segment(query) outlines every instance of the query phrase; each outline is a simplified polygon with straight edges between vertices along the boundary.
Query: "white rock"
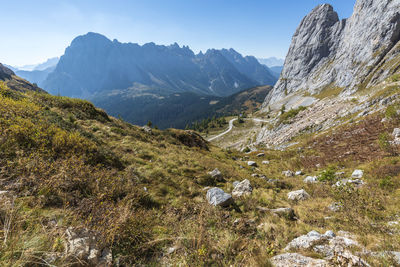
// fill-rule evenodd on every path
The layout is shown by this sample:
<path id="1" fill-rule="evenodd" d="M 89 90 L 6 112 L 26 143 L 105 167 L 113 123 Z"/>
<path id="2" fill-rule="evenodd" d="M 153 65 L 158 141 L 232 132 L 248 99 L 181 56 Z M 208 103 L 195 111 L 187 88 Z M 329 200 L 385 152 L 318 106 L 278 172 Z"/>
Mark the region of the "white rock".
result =
<path id="1" fill-rule="evenodd" d="M 257 163 L 253 161 L 249 161 L 247 162 L 248 166 L 256 167 L 257 165 Z"/>
<path id="2" fill-rule="evenodd" d="M 218 181 L 222 181 L 223 179 L 222 174 L 218 169 L 219 168 L 217 168 L 212 171 L 207 173 L 211 176 L 211 177 Z"/>
<path id="3" fill-rule="evenodd" d="M 263 166 L 264 165 L 267 165 L 271 163 L 268 161 L 262 161 Z"/>
<path id="4" fill-rule="evenodd" d="M 363 170 L 361 170 L 357 169 L 359 170 L 354 170 L 354 172 L 352 174 L 352 178 L 362 179 L 360 178 L 362 178 L 364 173 Z"/>
<path id="5" fill-rule="evenodd" d="M 320 259 L 315 259 L 308 257 L 306 257 L 300 254 L 296 253 L 285 253 L 287 254 L 282 254 L 275 256 L 271 259 L 271 261 L 275 267 L 326 267 L 330 266 L 327 261 Z"/>
<path id="6" fill-rule="evenodd" d="M 400 128 L 395 128 L 393 131 L 392 136 L 395 138 L 399 138 L 400 136 Z"/>
<path id="7" fill-rule="evenodd" d="M 265 155 L 265 153 L 261 153 L 257 154 L 257 157 L 264 157 Z"/>
<path id="8" fill-rule="evenodd" d="M 246 195 L 250 195 L 251 194 L 253 189 L 252 188 L 249 180 L 245 180 L 236 185 L 232 192 L 232 196 L 235 197 L 241 197 Z"/>
<path id="9" fill-rule="evenodd" d="M 305 183 L 317 183 L 318 181 L 318 180 L 317 176 L 308 176 L 302 181 Z"/>
<path id="10" fill-rule="evenodd" d="M 288 193 L 288 199 L 290 200 L 297 201 L 301 201 L 306 200 L 310 198 L 310 195 L 303 189 L 295 191 L 293 191 Z"/>
<path id="11" fill-rule="evenodd" d="M 287 171 L 283 171 L 282 174 L 283 175 L 287 177 L 292 177 L 296 174 L 292 171 L 288 170 Z"/>
<path id="12" fill-rule="evenodd" d="M 207 193 L 206 197 L 208 201 L 211 205 L 218 206 L 222 206 L 222 207 L 230 205 L 232 202 L 233 201 L 231 195 L 227 193 L 225 193 L 222 189 L 214 187 L 208 190 Z"/>

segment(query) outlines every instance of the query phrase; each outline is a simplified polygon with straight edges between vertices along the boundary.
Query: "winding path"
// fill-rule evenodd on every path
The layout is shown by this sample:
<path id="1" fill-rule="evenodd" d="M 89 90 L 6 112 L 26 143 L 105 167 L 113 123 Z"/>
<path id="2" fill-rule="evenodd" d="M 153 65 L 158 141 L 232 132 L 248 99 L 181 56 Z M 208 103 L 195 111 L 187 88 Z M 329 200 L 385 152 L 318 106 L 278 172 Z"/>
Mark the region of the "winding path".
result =
<path id="1" fill-rule="evenodd" d="M 220 134 L 209 139 L 207 140 L 210 142 L 223 136 L 230 132 L 233 128 L 233 122 L 237 120 L 237 118 L 236 118 L 229 120 L 229 125 L 228 129 Z M 256 122 L 269 122 L 267 121 L 262 119 L 256 118 L 251 118 L 251 120 L 255 121 Z M 245 120 L 249 120 L 249 119 L 245 119 Z"/>

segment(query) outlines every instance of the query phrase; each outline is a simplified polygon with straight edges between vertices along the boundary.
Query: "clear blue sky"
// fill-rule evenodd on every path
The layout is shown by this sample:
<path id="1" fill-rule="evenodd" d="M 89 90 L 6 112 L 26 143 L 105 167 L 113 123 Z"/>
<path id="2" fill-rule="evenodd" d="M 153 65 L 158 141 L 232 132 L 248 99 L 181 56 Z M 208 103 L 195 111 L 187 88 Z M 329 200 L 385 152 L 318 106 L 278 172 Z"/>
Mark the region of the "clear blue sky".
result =
<path id="1" fill-rule="evenodd" d="M 111 39 L 115 38 L 122 42 L 169 44 L 176 42 L 182 45 L 188 45 L 196 52 L 210 48 L 233 48 L 246 55 L 253 55 L 257 57 L 267 57 L 274 56 L 283 58 L 286 54 L 293 34 L 302 18 L 317 5 L 323 3 L 331 3 L 341 18 L 350 17 L 356 0 L 188 0 L 10 0 L 1 2 L 0 26 L 2 24 L 2 37 L 0 43 L 0 62 L 16 66 L 41 62 L 48 58 L 62 55 L 65 49 L 75 37 L 91 31 L 103 34 Z"/>

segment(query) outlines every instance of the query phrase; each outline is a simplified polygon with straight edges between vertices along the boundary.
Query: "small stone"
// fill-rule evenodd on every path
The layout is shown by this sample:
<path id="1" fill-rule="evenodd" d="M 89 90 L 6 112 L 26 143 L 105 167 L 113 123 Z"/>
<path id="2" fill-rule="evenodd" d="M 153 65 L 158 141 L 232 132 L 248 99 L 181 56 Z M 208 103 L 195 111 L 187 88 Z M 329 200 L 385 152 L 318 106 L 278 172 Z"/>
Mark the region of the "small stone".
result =
<path id="1" fill-rule="evenodd" d="M 364 174 L 363 170 L 355 170 L 352 174 L 352 178 L 357 178 L 359 179 L 363 177 L 363 172 Z"/>
<path id="2" fill-rule="evenodd" d="M 395 128 L 393 131 L 392 136 L 395 138 L 399 138 L 400 136 L 400 128 Z"/>
<path id="3" fill-rule="evenodd" d="M 219 168 L 217 168 L 212 171 L 208 173 L 211 177 L 220 182 L 223 181 L 223 177 L 221 172 L 217 169 Z"/>
<path id="4" fill-rule="evenodd" d="M 247 162 L 248 166 L 257 167 L 257 163 L 253 161 L 249 161 Z"/>
<path id="5" fill-rule="evenodd" d="M 339 210 L 343 207 L 342 206 L 340 203 L 334 202 L 336 203 L 332 203 L 329 207 L 328 205 L 328 209 L 334 212 L 336 212 L 341 211 Z"/>
<path id="6" fill-rule="evenodd" d="M 287 177 L 292 177 L 296 174 L 295 173 L 289 170 L 285 171 L 283 171 L 282 174 L 283 175 Z"/>
<path id="7" fill-rule="evenodd" d="M 318 180 L 317 176 L 308 176 L 302 181 L 305 183 L 317 183 L 318 181 Z"/>
<path id="8" fill-rule="evenodd" d="M 298 176 L 305 174 L 301 171 L 296 171 L 295 174 L 297 176 Z"/>
<path id="9" fill-rule="evenodd" d="M 257 157 L 264 157 L 265 155 L 265 153 L 261 153 L 257 154 Z"/>
<path id="10" fill-rule="evenodd" d="M 271 163 L 268 161 L 262 161 L 263 166 L 264 165 L 267 165 Z"/>
<path id="11" fill-rule="evenodd" d="M 238 181 L 234 181 L 232 184 L 234 188 L 241 182 Z"/>
<path id="12" fill-rule="evenodd" d="M 310 195 L 303 189 L 295 191 L 293 191 L 288 193 L 288 199 L 294 201 L 301 201 L 306 200 L 310 198 Z"/>

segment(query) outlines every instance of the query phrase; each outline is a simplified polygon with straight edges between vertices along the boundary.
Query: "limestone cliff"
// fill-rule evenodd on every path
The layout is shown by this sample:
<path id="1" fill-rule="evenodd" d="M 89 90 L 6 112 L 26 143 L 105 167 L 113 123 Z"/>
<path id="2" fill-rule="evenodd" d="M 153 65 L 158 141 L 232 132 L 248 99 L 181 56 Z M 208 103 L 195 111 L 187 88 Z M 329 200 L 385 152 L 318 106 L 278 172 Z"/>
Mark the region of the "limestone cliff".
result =
<path id="1" fill-rule="evenodd" d="M 317 6 L 302 21 L 295 33 L 290 47 L 280 79 L 264 102 L 264 107 L 278 101 L 287 94 L 304 91 L 308 93 L 315 94 L 330 86 L 343 88 L 342 94 L 351 94 L 363 87 L 367 87 L 383 80 L 397 71 L 400 67 L 400 61 L 395 58 L 400 56 L 400 0 L 357 0 L 352 16 L 348 19 L 340 20 L 333 7 L 327 4 Z"/>

